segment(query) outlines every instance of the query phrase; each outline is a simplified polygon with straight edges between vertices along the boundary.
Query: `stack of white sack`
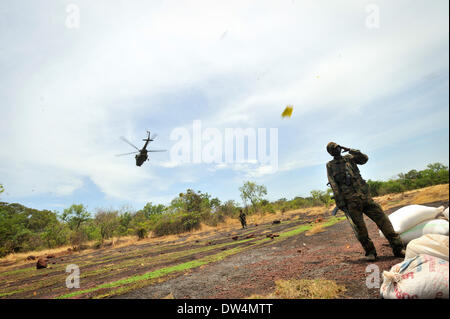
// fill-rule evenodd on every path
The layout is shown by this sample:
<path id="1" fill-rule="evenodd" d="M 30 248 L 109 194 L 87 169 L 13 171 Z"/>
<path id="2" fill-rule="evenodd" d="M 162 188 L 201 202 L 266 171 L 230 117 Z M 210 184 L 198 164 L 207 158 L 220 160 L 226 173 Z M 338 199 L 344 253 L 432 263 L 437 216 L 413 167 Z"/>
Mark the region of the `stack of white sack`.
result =
<path id="1" fill-rule="evenodd" d="M 406 248 L 405 260 L 413 258 L 421 254 L 424 254 L 439 258 L 448 261 L 449 259 L 449 236 L 442 235 L 436 234 L 428 234 L 420 237 L 409 242 Z"/>
<path id="2" fill-rule="evenodd" d="M 438 298 L 449 299 L 449 262 L 445 260 L 432 256 L 424 254 L 420 254 L 413 258 L 407 259 L 401 263 L 395 265 L 388 271 L 383 271 L 383 283 L 380 289 L 381 296 L 386 299 L 434 299 Z"/>
<path id="3" fill-rule="evenodd" d="M 412 240 L 420 237 L 426 234 L 432 234 L 449 235 L 449 221 L 442 219 L 435 219 L 445 211 L 443 205 L 437 208 L 420 205 L 409 205 L 399 209 L 390 215 L 388 216 L 393 226 L 394 230 L 398 233 L 405 244 Z M 380 236 L 384 238 L 384 236 L 380 230 Z"/>

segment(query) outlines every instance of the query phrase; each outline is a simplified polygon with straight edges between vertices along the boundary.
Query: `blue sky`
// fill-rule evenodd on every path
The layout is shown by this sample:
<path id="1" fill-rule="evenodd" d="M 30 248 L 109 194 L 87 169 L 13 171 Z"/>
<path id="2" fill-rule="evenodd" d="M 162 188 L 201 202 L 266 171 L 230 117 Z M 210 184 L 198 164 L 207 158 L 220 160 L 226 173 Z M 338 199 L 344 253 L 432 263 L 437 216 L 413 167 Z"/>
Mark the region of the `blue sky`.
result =
<path id="1" fill-rule="evenodd" d="M 206 192 L 223 200 L 240 200 L 238 188 L 248 179 L 267 185 L 269 200 L 308 195 L 310 190 L 327 188 L 325 164 L 330 158 L 324 149 L 329 140 L 361 150 L 369 156 L 369 162 L 360 169 L 366 179 L 388 179 L 411 169 L 422 169 L 432 162 L 449 163 L 449 68 L 448 1 L 257 1 L 39 1 L 7 0 L 0 3 L 0 96 L 1 100 L 0 135 L 0 182 L 6 188 L 0 199 L 42 209 L 60 210 L 74 203 L 83 203 L 91 209 L 129 206 L 139 209 L 147 202 L 168 204 L 179 193 L 189 188 Z M 177 143 L 169 137 L 176 128 L 192 130 L 193 120 L 201 120 L 202 128 L 215 128 L 223 133 L 226 128 L 278 128 L 278 170 L 269 172 L 261 163 L 236 163 L 227 165 L 173 162 L 170 149 Z M 151 160 L 141 167 L 135 166 L 133 157 L 117 157 L 113 155 L 134 150 L 118 138 L 122 135 L 141 147 L 147 129 L 157 133 L 159 138 L 150 147 L 170 151 L 151 155 Z M 68 28 L 66 22 L 73 11 L 67 12 L 69 3 L 79 8 L 79 28 Z M 365 22 L 373 12 L 367 9 L 369 4 L 376 4 L 379 15 L 379 27 L 369 28 Z M 292 118 L 282 119 L 281 113 L 288 103 L 294 106 Z"/>

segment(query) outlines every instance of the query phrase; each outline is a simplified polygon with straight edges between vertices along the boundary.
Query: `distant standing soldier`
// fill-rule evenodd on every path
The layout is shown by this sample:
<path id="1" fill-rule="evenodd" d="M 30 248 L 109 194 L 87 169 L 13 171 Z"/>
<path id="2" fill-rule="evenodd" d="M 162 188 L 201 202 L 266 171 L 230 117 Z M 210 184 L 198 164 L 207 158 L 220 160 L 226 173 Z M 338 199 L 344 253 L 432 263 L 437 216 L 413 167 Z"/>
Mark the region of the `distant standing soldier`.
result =
<path id="1" fill-rule="evenodd" d="M 376 223 L 378 227 L 383 233 L 388 240 L 395 256 L 398 257 L 404 257 L 405 252 L 401 238 L 394 230 L 389 218 L 384 213 L 380 205 L 375 202 L 370 195 L 368 186 L 365 181 L 361 176 L 357 165 L 364 165 L 368 160 L 368 156 L 356 150 L 343 147 L 331 141 L 327 146 L 327 152 L 335 158 L 326 164 L 329 183 L 333 191 L 337 208 L 347 213 L 348 218 L 350 218 L 354 225 L 355 234 L 365 251 L 366 261 L 374 261 L 378 258 L 375 247 L 369 236 L 363 217 L 363 213 Z M 342 151 L 350 153 L 347 155 L 341 156 Z"/>
<path id="2" fill-rule="evenodd" d="M 247 228 L 246 215 L 241 208 L 240 211 L 239 218 L 242 225 L 242 229 Z"/>

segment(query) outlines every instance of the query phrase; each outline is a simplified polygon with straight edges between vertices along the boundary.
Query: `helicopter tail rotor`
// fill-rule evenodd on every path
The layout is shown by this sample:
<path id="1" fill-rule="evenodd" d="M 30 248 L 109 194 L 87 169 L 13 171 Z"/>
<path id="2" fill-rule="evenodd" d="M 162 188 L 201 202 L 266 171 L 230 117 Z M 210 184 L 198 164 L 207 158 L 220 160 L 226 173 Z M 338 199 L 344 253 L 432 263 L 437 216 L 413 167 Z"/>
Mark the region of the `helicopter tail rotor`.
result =
<path id="1" fill-rule="evenodd" d="M 147 131 L 148 135 L 149 136 L 145 139 L 142 140 L 144 141 L 153 141 L 158 135 L 155 133 L 150 136 L 150 131 Z"/>

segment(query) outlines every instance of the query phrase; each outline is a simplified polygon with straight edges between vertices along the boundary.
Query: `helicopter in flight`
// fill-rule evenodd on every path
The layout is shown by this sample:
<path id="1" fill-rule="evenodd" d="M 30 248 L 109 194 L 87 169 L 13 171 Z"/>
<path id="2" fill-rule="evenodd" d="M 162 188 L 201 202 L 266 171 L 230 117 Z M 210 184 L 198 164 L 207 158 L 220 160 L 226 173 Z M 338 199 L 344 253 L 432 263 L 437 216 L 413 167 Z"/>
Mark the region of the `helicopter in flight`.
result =
<path id="1" fill-rule="evenodd" d="M 122 136 L 119 138 L 121 139 L 128 144 L 137 150 L 137 151 L 129 153 L 119 154 L 115 156 L 121 156 L 125 155 L 136 154 L 135 156 L 136 164 L 137 166 L 141 166 L 144 162 L 148 160 L 148 152 L 164 152 L 168 150 L 148 150 L 146 149 L 149 143 L 150 142 L 154 141 L 155 137 L 156 139 L 157 134 L 153 134 L 150 138 L 150 131 L 147 131 L 148 135 L 146 139 L 142 139 L 146 142 L 145 143 L 142 149 L 140 149 L 133 144 Z"/>

